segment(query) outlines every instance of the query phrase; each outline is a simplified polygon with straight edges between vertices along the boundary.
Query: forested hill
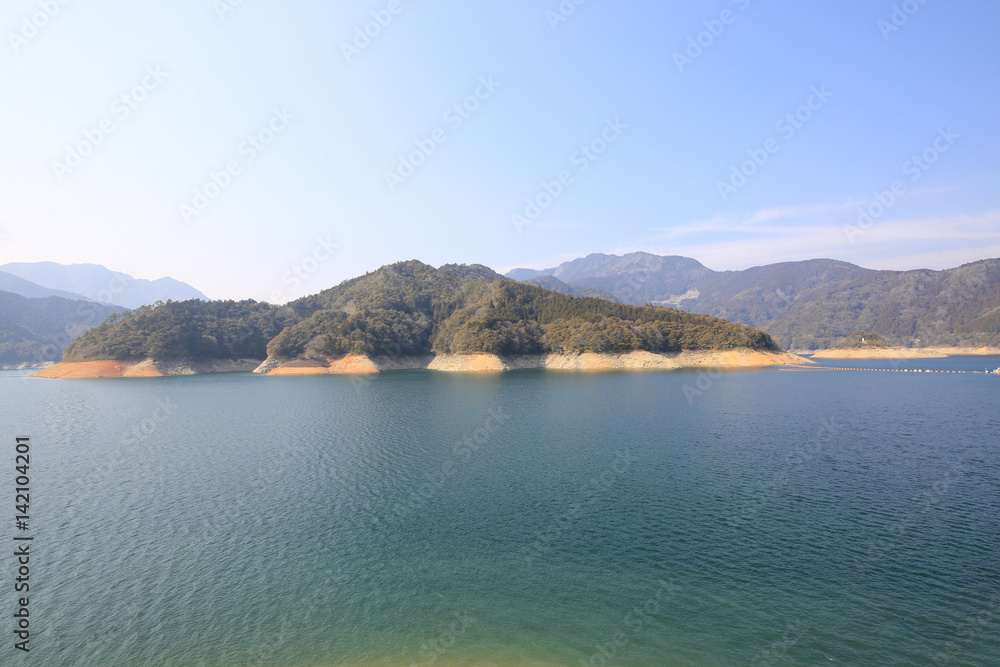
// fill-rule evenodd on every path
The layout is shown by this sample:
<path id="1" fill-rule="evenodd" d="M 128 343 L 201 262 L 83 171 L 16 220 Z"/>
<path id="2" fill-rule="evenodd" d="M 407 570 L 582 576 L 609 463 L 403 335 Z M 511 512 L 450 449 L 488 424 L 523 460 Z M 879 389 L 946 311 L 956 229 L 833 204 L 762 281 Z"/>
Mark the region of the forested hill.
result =
<path id="1" fill-rule="evenodd" d="M 180 302 L 170 301 L 140 308 L 110 317 L 99 326 L 89 331 L 66 348 L 63 357 L 66 362 L 100 359 L 129 360 L 154 359 L 264 359 L 267 342 L 280 332 L 285 323 L 280 309 L 269 304 L 250 301 L 205 301 L 194 299 Z"/>
<path id="2" fill-rule="evenodd" d="M 105 320 L 108 316 L 123 311 L 120 307 L 53 296 L 41 298 L 30 298 L 0 290 L 0 366 L 37 365 L 47 362 L 59 361 L 67 344 L 89 328 Z"/>
<path id="3" fill-rule="evenodd" d="M 705 315 L 689 314 L 669 308 L 621 304 L 603 299 L 574 297 L 536 286 L 508 280 L 484 266 L 447 265 L 437 269 L 417 261 L 395 263 L 282 307 L 252 302 L 172 302 L 135 311 L 111 320 L 80 338 L 66 353 L 67 360 L 106 359 L 245 358 L 321 356 L 338 357 L 349 354 L 404 356 L 438 353 L 488 353 L 507 355 L 592 351 L 601 352 L 754 349 L 776 349 L 773 340 L 763 332 Z"/>
<path id="4" fill-rule="evenodd" d="M 846 285 L 799 304 L 768 323 L 767 329 L 782 340 L 797 340 L 807 347 L 819 347 L 842 342 L 852 332 L 869 332 L 883 337 L 890 343 L 917 347 L 933 345 L 1000 346 L 1000 259 L 988 259 L 948 270 L 880 271 L 872 272 Z"/>

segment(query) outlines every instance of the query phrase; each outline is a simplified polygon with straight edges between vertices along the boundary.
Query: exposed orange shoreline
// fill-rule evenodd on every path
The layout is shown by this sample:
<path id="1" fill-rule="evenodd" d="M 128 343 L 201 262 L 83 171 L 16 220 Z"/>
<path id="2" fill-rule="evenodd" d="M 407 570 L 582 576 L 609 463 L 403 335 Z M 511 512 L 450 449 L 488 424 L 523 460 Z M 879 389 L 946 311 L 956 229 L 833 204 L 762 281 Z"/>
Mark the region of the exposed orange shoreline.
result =
<path id="1" fill-rule="evenodd" d="M 140 361 L 100 360 L 76 362 L 66 361 L 53 365 L 32 375 L 31 377 L 57 379 L 135 378 L 141 378 L 231 372 L 248 372 L 254 370 L 259 364 L 260 360 L 168 360 L 156 361 L 147 359 Z"/>
<path id="2" fill-rule="evenodd" d="M 424 369 L 445 372 L 500 372 L 519 369 L 542 369 L 584 371 L 634 370 L 674 370 L 682 368 L 716 367 L 723 368 L 751 368 L 813 363 L 792 353 L 743 349 L 723 351 L 686 351 L 676 354 L 666 354 L 641 351 L 618 353 L 553 354 L 509 357 L 485 354 L 471 355 L 430 355 L 422 357 L 389 358 L 351 355 L 338 359 L 269 359 L 262 364 L 257 360 L 145 361 L 137 362 L 114 361 L 62 362 L 37 373 L 32 377 L 63 379 L 150 377 L 256 370 L 257 374 L 279 376 L 320 375 L 359 375 L 409 369 Z"/>
<path id="3" fill-rule="evenodd" d="M 506 357 L 488 354 L 458 355 L 447 354 L 394 358 L 351 355 L 338 359 L 329 358 L 281 360 L 269 359 L 262 363 L 258 360 L 142 361 L 134 362 L 107 360 L 76 362 L 61 362 L 36 373 L 31 377 L 61 379 L 151 377 L 228 372 L 255 372 L 262 375 L 285 376 L 310 375 L 360 375 L 407 369 L 425 369 L 446 372 L 500 372 L 517 369 L 542 368 L 557 370 L 667 370 L 703 367 L 732 368 L 753 368 L 813 364 L 810 359 L 793 353 L 741 349 L 722 351 L 684 351 L 675 355 L 649 352 L 558 354 Z M 999 348 L 934 347 L 914 350 L 895 348 L 820 351 L 811 355 L 812 359 L 863 358 L 924 358 L 960 355 L 1000 355 Z"/>
<path id="4" fill-rule="evenodd" d="M 290 361 L 270 371 L 267 375 L 281 376 L 296 375 L 354 374 L 368 374 L 381 372 L 380 370 L 370 358 L 363 356 L 350 355 L 338 360 L 328 359 L 322 360 L 306 359 Z"/>
<path id="5" fill-rule="evenodd" d="M 61 362 L 32 375 L 32 377 L 63 379 L 115 378 L 126 377 L 161 377 L 165 375 L 152 362 L 146 361 L 136 363 L 108 360 L 103 361 L 71 362 Z"/>

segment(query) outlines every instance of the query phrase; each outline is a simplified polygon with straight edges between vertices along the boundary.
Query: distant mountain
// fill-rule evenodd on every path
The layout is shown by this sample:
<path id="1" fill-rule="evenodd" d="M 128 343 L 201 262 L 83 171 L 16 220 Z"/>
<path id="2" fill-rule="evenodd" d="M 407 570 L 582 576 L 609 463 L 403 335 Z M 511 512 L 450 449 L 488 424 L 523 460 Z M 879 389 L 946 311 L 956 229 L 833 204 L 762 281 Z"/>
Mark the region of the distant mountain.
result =
<path id="1" fill-rule="evenodd" d="M 28 298 L 43 298 L 51 296 L 55 296 L 72 300 L 88 300 L 84 296 L 61 290 L 47 288 L 40 285 L 7 272 L 0 271 L 0 291 L 12 293 Z"/>
<path id="2" fill-rule="evenodd" d="M 25 365 L 32 366 L 60 360 L 65 347 L 90 328 L 100 324 L 113 314 L 123 312 L 123 308 L 89 301 L 71 300 L 53 296 L 42 298 L 28 298 L 10 292 L 0 291 L 0 365 L 5 367 Z"/>
<path id="3" fill-rule="evenodd" d="M 97 264 L 80 264 L 64 265 L 51 262 L 13 263 L 0 266 L 0 270 L 49 289 L 66 291 L 93 300 L 116 305 L 131 309 L 159 301 L 196 299 L 209 300 L 204 294 L 187 284 L 169 277 L 156 280 L 137 279 L 127 274 L 115 272 Z"/>
<path id="4" fill-rule="evenodd" d="M 519 355 L 567 352 L 623 352 L 632 351 L 673 352 L 688 350 L 776 349 L 770 336 L 760 331 L 707 316 L 684 313 L 671 309 L 628 305 L 595 298 L 573 298 L 541 287 L 508 280 L 484 266 L 447 265 L 437 269 L 416 260 L 389 265 L 319 293 L 293 301 L 282 308 L 253 302 L 177 302 L 138 309 L 89 331 L 66 350 L 66 360 L 207 359 L 269 358 L 339 358 L 349 355 L 419 356 L 433 353 Z"/>
<path id="5" fill-rule="evenodd" d="M 518 280 L 524 280 L 546 276 L 553 276 L 568 284 L 575 284 L 581 281 L 602 280 L 609 281 L 602 283 L 605 287 L 615 285 L 615 280 L 629 275 L 644 274 L 651 278 L 657 276 L 670 281 L 665 289 L 679 290 L 681 284 L 674 281 L 700 276 L 709 271 L 700 263 L 692 259 L 678 256 L 660 256 L 647 253 L 638 252 L 621 256 L 602 254 L 592 254 L 585 257 L 566 262 L 554 268 L 537 271 L 529 269 L 516 269 L 508 273 L 507 277 Z"/>
<path id="6" fill-rule="evenodd" d="M 581 286 L 573 287 L 553 276 L 540 276 L 523 281 L 533 284 L 564 294 L 571 296 L 579 296 L 599 298 L 617 302 L 621 301 L 606 291 Z"/>
<path id="7" fill-rule="evenodd" d="M 868 332 L 883 336 L 892 343 L 916 346 L 941 345 L 1000 346 L 1000 259 L 988 259 L 947 270 L 876 271 L 836 290 L 829 290 L 790 309 L 767 326 L 778 337 L 797 338 L 809 345 L 808 331 L 818 343 L 837 342 L 854 332 Z"/>
<path id="8" fill-rule="evenodd" d="M 623 256 L 595 254 L 543 270 L 515 269 L 506 276 L 533 283 L 550 276 L 567 284 L 570 289 L 602 289 L 624 303 L 667 305 L 695 313 L 707 314 L 761 329 L 771 334 L 785 349 L 813 349 L 837 345 L 853 333 L 863 331 L 881 335 L 895 345 L 1000 345 L 1000 260 L 989 259 L 945 271 L 874 271 L 841 261 L 822 259 L 774 264 L 737 271 L 716 272 L 689 258 L 636 252 Z"/>
<path id="9" fill-rule="evenodd" d="M 540 271 L 517 269 L 508 273 L 507 277 L 518 280 L 535 282 L 543 277 L 553 277 L 578 290 L 597 290 L 608 294 L 617 300 L 636 305 L 651 303 L 655 305 L 674 305 L 672 298 L 686 293 L 703 277 L 712 272 L 695 260 L 677 256 L 663 257 L 647 253 L 634 253 L 622 256 L 594 254 L 564 263 L 557 267 Z"/>

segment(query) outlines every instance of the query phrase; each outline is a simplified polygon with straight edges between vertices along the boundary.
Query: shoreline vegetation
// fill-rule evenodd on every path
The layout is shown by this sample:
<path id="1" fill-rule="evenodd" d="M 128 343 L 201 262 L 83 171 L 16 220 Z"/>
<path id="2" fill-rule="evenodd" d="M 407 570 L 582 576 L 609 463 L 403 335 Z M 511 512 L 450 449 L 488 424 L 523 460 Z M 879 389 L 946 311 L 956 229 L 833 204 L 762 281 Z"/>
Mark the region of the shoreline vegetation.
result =
<path id="1" fill-rule="evenodd" d="M 71 361 L 58 363 L 33 375 L 40 378 L 71 379 L 159 377 L 169 376 L 252 371 L 259 375 L 277 376 L 330 375 L 364 375 L 401 370 L 423 369 L 444 372 L 500 372 L 522 369 L 541 369 L 581 371 L 643 370 L 672 370 L 703 367 L 722 368 L 752 368 L 811 363 L 807 359 L 787 352 L 764 350 L 739 349 L 714 351 L 686 351 L 672 354 L 635 351 L 624 353 L 595 353 L 500 356 L 492 354 L 444 354 L 394 358 L 362 355 L 349 355 L 338 358 L 245 360 L 145 360 L 132 362 L 111 360 Z"/>

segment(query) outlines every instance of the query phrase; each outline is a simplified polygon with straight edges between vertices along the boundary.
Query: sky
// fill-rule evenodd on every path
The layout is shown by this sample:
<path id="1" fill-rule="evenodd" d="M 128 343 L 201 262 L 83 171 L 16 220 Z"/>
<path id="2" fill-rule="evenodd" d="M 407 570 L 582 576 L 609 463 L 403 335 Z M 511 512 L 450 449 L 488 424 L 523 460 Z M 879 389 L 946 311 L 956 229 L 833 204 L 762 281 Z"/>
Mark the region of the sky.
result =
<path id="1" fill-rule="evenodd" d="M 517 267 L 543 268 L 592 253 L 648 252 L 689 256 L 718 271 L 823 256 L 886 269 L 947 268 L 1000 254 L 1000 39 L 1000 3 L 986 0 L 850 0 L 776 3 L 759 0 L 511 0 L 479 3 L 399 0 L 324 3 L 312 0 L 178 0 L 127 4 L 105 0 L 5 0 L 0 14 L 0 262 L 96 263 L 142 278 L 175 277 L 214 297 L 288 302 L 392 262 L 415 258 L 430 264 L 481 263 L 502 271 Z"/>

